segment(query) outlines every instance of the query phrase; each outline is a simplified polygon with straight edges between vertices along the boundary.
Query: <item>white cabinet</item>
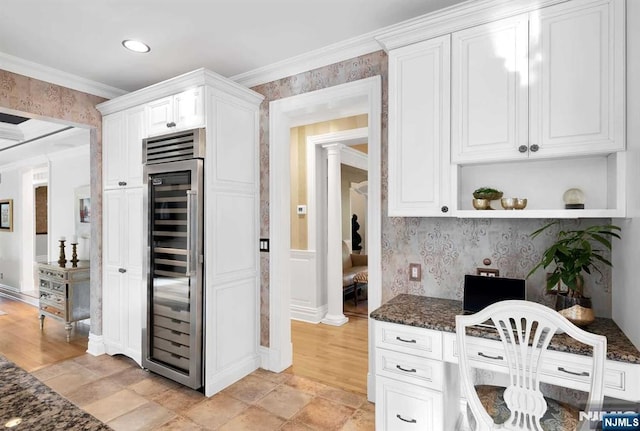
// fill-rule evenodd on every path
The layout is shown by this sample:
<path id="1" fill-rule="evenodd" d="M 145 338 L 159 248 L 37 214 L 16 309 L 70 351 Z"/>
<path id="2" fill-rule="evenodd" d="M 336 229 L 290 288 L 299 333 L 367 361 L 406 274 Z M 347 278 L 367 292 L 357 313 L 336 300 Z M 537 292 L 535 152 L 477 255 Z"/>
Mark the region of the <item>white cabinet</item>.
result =
<path id="1" fill-rule="evenodd" d="M 528 155 L 528 15 L 511 18 L 466 29 L 452 34 L 452 90 L 452 128 L 451 137 L 452 145 L 451 160 L 455 163 L 474 161 L 519 159 Z"/>
<path id="2" fill-rule="evenodd" d="M 531 15 L 531 51 L 530 106 L 531 116 L 530 144 L 539 146 L 538 154 L 546 156 L 565 155 L 579 155 L 620 151 L 625 149 L 624 132 L 625 99 L 624 94 L 624 2 L 618 0 L 604 1 L 573 1 L 542 9 L 536 14 Z"/>
<path id="3" fill-rule="evenodd" d="M 443 396 L 440 392 L 382 377 L 376 377 L 376 431 L 440 431 L 445 429 L 443 425 Z"/>
<path id="4" fill-rule="evenodd" d="M 136 107 L 124 111 L 105 116 L 103 120 L 103 173 L 104 189 L 110 189 L 126 187 L 142 187 L 142 140 L 144 136 L 144 107 Z"/>
<path id="5" fill-rule="evenodd" d="M 525 158 L 546 158 L 604 154 L 624 150 L 624 19 L 622 3 L 617 0 L 587 1 L 575 0 L 522 15 L 466 29 L 452 34 L 452 163 L 496 162 Z"/>
<path id="6" fill-rule="evenodd" d="M 452 182 L 449 159 L 450 147 L 449 119 L 450 39 L 448 35 L 394 50 L 389 53 L 389 216 L 450 216 L 453 203 L 451 199 Z"/>
<path id="7" fill-rule="evenodd" d="M 141 364 L 142 330 L 146 302 L 142 268 L 143 250 L 143 238 L 142 227 L 143 209 L 142 188 L 129 188 L 121 190 L 104 191 L 103 199 L 103 326 L 105 349 L 108 354 L 124 354 Z"/>
<path id="8" fill-rule="evenodd" d="M 198 87 L 183 92 L 147 103 L 146 107 L 147 125 L 147 131 L 149 136 L 157 135 L 185 129 L 199 127 L 204 125 L 204 87 Z"/>

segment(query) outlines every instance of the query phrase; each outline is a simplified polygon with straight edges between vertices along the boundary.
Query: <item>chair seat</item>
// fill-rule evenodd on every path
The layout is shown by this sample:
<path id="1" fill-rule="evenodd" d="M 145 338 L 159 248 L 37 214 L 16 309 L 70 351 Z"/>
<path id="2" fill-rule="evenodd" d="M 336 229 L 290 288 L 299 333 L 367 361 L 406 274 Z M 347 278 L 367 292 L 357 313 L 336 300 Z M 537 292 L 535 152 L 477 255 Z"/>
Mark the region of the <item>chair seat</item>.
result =
<path id="1" fill-rule="evenodd" d="M 541 421 L 542 428 L 546 431 L 565 431 L 576 430 L 578 427 L 579 410 L 576 408 L 567 404 L 559 402 L 553 399 L 545 397 L 548 408 Z M 496 424 L 502 424 L 510 417 L 510 411 L 507 407 L 503 395 L 506 388 L 497 386 L 485 385 L 479 385 L 475 387 L 481 403 Z M 470 420 L 472 417 L 470 410 L 468 413 Z"/>

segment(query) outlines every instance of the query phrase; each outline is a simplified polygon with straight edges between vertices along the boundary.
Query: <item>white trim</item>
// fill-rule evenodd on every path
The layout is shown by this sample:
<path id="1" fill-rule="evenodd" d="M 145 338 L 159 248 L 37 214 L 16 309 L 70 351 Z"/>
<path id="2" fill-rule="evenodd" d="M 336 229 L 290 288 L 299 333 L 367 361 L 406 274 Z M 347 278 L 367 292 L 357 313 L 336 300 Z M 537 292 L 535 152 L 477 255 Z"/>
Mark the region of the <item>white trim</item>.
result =
<path id="1" fill-rule="evenodd" d="M 368 169 L 368 155 L 360 151 L 347 147 L 343 147 L 341 151 L 341 163 L 345 165 L 367 171 Z"/>
<path id="2" fill-rule="evenodd" d="M 91 80 L 56 69 L 26 60 L 4 53 L 0 52 L 0 69 L 68 88 L 105 98 L 110 99 L 127 94 L 127 91 Z"/>
<path id="3" fill-rule="evenodd" d="M 352 38 L 311 51 L 262 67 L 230 77 L 233 81 L 250 88 L 262 84 L 322 67 L 342 61 L 375 52 L 381 49 L 380 45 L 375 39 L 376 32 L 371 32 L 366 34 Z"/>
<path id="4" fill-rule="evenodd" d="M 305 322 L 309 323 L 316 324 L 320 323 L 324 316 L 326 315 L 328 308 L 326 304 L 322 305 L 318 307 L 306 307 L 292 304 L 290 307 L 291 313 L 291 319 Z"/>
<path id="5" fill-rule="evenodd" d="M 106 353 L 103 335 L 97 335 L 91 332 L 90 331 L 88 339 L 88 347 L 86 352 L 94 356 L 98 356 L 102 355 Z"/>
<path id="6" fill-rule="evenodd" d="M 364 79 L 270 102 L 269 147 L 269 161 L 270 175 L 269 179 L 270 201 L 269 209 L 270 223 L 269 230 L 271 238 L 277 238 L 272 244 L 270 258 L 269 284 L 270 342 L 267 369 L 279 372 L 292 365 L 292 353 L 289 297 L 291 289 L 289 274 L 290 252 L 290 225 L 288 221 L 290 216 L 290 127 L 306 123 L 300 121 L 318 122 L 338 118 L 340 113 L 349 112 L 353 115 L 368 114 L 369 174 L 368 226 L 369 248 L 369 307 L 373 309 L 379 307 L 381 302 L 381 144 L 381 76 Z M 369 346 L 369 369 L 374 370 L 373 347 Z M 307 113 L 316 110 L 313 116 Z"/>

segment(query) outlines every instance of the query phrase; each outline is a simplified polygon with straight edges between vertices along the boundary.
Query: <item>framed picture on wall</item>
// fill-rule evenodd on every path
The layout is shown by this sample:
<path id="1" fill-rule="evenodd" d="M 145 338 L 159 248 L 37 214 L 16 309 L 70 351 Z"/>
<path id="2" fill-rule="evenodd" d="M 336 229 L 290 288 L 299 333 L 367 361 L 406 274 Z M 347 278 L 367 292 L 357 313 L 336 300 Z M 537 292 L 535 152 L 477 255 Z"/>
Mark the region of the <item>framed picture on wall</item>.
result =
<path id="1" fill-rule="evenodd" d="M 0 231 L 9 231 L 9 232 L 13 231 L 13 199 L 8 199 L 6 200 L 0 200 Z"/>
<path id="2" fill-rule="evenodd" d="M 83 238 L 90 238 L 91 216 L 91 209 L 90 186 L 86 185 L 87 186 L 82 186 L 75 189 L 75 220 L 76 236 Z"/>

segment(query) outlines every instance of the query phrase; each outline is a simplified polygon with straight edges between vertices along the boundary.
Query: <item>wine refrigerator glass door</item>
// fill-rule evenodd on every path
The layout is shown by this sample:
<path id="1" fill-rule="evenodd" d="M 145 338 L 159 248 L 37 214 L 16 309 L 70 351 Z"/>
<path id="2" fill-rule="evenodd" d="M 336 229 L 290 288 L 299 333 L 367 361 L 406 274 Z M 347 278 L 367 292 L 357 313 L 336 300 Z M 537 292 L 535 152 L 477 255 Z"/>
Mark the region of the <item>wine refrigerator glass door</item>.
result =
<path id="1" fill-rule="evenodd" d="M 196 389 L 202 386 L 202 186 L 202 161 L 196 160 L 146 166 L 148 225 L 147 274 L 147 322 L 144 341 L 146 349 L 143 358 L 143 365 L 153 371 Z"/>

